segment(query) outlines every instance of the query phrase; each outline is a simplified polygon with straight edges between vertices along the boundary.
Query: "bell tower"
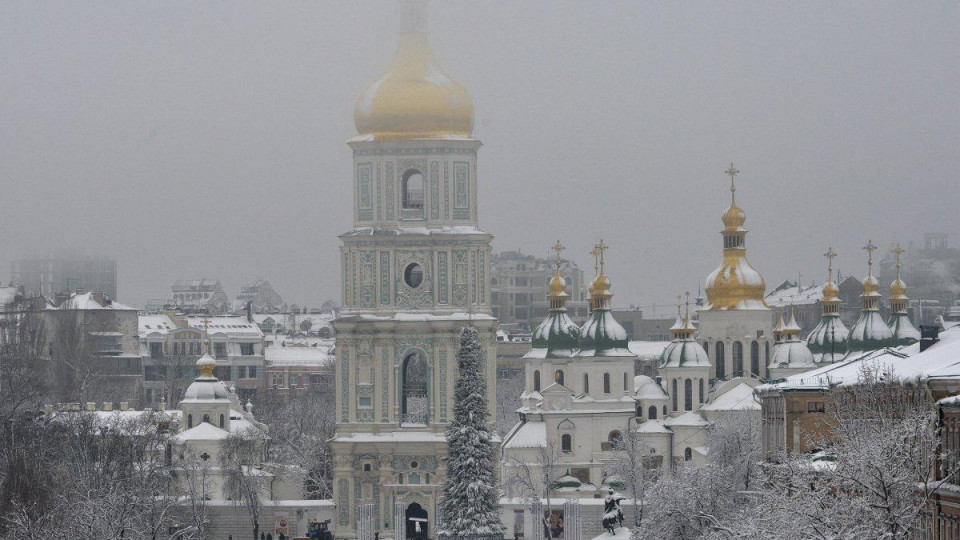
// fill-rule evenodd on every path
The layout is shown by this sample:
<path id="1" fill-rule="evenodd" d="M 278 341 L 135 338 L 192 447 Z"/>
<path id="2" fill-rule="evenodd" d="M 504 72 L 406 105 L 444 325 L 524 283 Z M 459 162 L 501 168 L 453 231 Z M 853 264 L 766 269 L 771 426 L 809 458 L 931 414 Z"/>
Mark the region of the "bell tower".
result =
<path id="1" fill-rule="evenodd" d="M 430 538 L 437 525 L 437 499 L 445 473 L 443 459 L 446 454 L 445 426 L 452 418 L 458 336 L 462 326 L 473 325 L 481 335 L 485 349 L 489 404 L 495 404 L 495 320 L 490 313 L 489 268 L 491 235 L 478 228 L 477 181 L 477 152 L 482 143 L 472 136 L 473 106 L 467 91 L 444 72 L 428 44 L 426 10 L 424 0 L 401 0 L 399 44 L 388 71 L 360 94 L 354 111 L 358 135 L 348 142 L 353 152 L 353 227 L 341 235 L 342 313 L 336 321 L 336 435 L 331 444 L 334 455 L 335 536 L 355 539 L 359 505 L 372 504 L 380 538 L 395 537 L 396 527 L 410 525 Z"/>

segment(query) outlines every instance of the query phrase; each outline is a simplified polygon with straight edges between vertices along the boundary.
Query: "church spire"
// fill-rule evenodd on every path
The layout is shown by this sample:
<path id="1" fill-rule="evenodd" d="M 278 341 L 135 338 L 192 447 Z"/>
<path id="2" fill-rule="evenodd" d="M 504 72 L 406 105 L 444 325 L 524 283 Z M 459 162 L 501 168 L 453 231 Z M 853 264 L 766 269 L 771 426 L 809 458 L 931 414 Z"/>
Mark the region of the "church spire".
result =
<path id="1" fill-rule="evenodd" d="M 830 246 L 824 255 L 828 260 L 828 277 L 827 282 L 822 289 L 823 297 L 821 302 L 822 310 L 822 316 L 820 321 L 807 337 L 807 345 L 817 363 L 822 364 L 835 362 L 845 355 L 847 347 L 846 343 L 849 331 L 840 319 L 840 309 L 842 302 L 839 298 L 839 289 L 833 279 L 833 272 L 832 261 L 838 255 Z"/>
<path id="2" fill-rule="evenodd" d="M 582 328 L 580 347 L 582 356 L 628 356 L 632 354 L 628 349 L 628 338 L 626 332 L 620 324 L 616 321 L 611 312 L 611 283 L 605 272 L 605 254 L 609 247 L 601 238 L 600 243 L 596 245 L 593 253 L 597 259 L 597 276 L 591 284 L 593 310 L 590 317 Z"/>
<path id="3" fill-rule="evenodd" d="M 868 254 L 868 273 L 863 282 L 863 292 L 861 296 L 861 314 L 858 320 L 851 329 L 848 339 L 848 346 L 847 357 L 853 357 L 860 354 L 885 347 L 892 343 L 892 333 L 890 329 L 880 316 L 879 307 L 882 297 L 879 291 L 880 285 L 872 270 L 873 260 L 873 253 L 878 247 L 869 241 L 863 248 Z"/>
<path id="4" fill-rule="evenodd" d="M 901 268 L 901 257 L 905 251 L 898 243 L 893 250 L 896 260 L 896 277 L 890 287 L 891 295 L 890 299 L 891 315 L 887 323 L 893 335 L 893 343 L 898 346 L 907 345 L 917 342 L 920 338 L 920 334 L 911 321 L 907 312 L 907 307 L 910 299 L 906 296 L 906 285 L 901 278 L 900 272 Z"/>
<path id="5" fill-rule="evenodd" d="M 549 283 L 549 290 L 547 296 L 550 306 L 550 310 L 544 321 L 534 330 L 531 350 L 539 350 L 535 357 L 571 357 L 579 347 L 580 328 L 570 319 L 565 306 L 568 296 L 566 292 L 566 283 L 561 274 L 561 262 L 560 254 L 565 249 L 558 240 L 551 249 L 556 253 L 555 263 L 555 273 Z"/>
<path id="6" fill-rule="evenodd" d="M 747 309 L 764 310 L 769 309 L 765 300 L 765 282 L 761 274 L 750 265 L 746 258 L 745 238 L 747 231 L 743 226 L 746 219 L 745 212 L 738 206 L 735 196 L 736 191 L 735 178 L 740 172 L 732 162 L 729 168 L 723 172 L 730 177 L 731 202 L 721 218 L 724 226 L 721 232 L 723 239 L 723 263 L 707 277 L 706 288 L 709 310 L 740 310 Z"/>

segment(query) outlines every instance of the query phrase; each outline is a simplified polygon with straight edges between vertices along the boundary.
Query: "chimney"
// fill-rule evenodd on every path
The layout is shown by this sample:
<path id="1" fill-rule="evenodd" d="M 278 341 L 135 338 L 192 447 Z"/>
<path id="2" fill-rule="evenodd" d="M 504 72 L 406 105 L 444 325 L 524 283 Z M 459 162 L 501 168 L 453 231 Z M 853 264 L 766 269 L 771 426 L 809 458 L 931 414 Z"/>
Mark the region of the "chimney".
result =
<path id="1" fill-rule="evenodd" d="M 921 335 L 920 344 L 920 352 L 924 351 L 939 341 L 939 326 L 935 325 L 921 325 L 920 328 Z"/>
<path id="2" fill-rule="evenodd" d="M 129 406 L 128 402 L 123 401 L 121 402 L 120 403 L 120 409 L 121 411 L 125 411 L 129 410 Z"/>
<path id="3" fill-rule="evenodd" d="M 248 301 L 246 304 L 246 309 L 245 307 L 247 320 L 248 324 L 253 322 L 252 313 L 252 301 Z"/>
<path id="4" fill-rule="evenodd" d="M 106 305 L 106 301 L 104 293 L 101 291 L 97 291 L 92 293 L 92 297 L 99 305 L 104 306 Z"/>
<path id="5" fill-rule="evenodd" d="M 58 307 L 62 306 L 70 297 L 70 294 L 66 292 L 57 292 L 54 296 L 54 304 Z"/>
<path id="6" fill-rule="evenodd" d="M 87 402 L 86 405 L 86 410 L 91 412 L 97 410 L 96 407 L 96 403 L 94 402 Z"/>
<path id="7" fill-rule="evenodd" d="M 111 402 L 105 402 L 104 401 L 102 410 L 105 411 L 112 411 L 113 409 L 113 403 Z"/>

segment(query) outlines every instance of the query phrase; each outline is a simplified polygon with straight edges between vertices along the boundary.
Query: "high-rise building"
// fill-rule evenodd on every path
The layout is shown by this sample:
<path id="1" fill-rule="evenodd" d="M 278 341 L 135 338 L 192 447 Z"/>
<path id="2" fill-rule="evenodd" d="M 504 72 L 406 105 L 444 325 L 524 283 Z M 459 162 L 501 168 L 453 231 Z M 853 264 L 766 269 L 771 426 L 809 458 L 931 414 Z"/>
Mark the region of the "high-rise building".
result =
<path id="1" fill-rule="evenodd" d="M 402 1 L 399 47 L 387 72 L 361 94 L 355 108 L 356 137 L 348 141 L 353 153 L 353 227 L 341 235 L 342 311 L 333 324 L 336 331 L 336 434 L 330 443 L 334 458 L 333 485 L 337 513 L 333 529 L 336 538 L 356 538 L 360 505 L 371 504 L 380 539 L 394 537 L 399 526 L 410 536 L 433 537 L 437 522 L 437 501 L 445 477 L 446 425 L 452 420 L 459 332 L 469 324 L 479 331 L 484 351 L 491 419 L 495 415 L 495 320 L 490 311 L 490 235 L 478 228 L 477 152 L 481 144 L 473 135 L 473 106 L 465 89 L 446 75 L 433 55 L 427 40 L 425 6 L 422 0 Z"/>
<path id="2" fill-rule="evenodd" d="M 24 259 L 12 262 L 11 267 L 12 285 L 23 287 L 24 293 L 28 297 L 41 295 L 52 299 L 56 294 L 70 293 L 79 290 L 102 292 L 112 299 L 117 299 L 117 261 L 105 257 L 63 256 L 56 257 L 48 256 Z"/>

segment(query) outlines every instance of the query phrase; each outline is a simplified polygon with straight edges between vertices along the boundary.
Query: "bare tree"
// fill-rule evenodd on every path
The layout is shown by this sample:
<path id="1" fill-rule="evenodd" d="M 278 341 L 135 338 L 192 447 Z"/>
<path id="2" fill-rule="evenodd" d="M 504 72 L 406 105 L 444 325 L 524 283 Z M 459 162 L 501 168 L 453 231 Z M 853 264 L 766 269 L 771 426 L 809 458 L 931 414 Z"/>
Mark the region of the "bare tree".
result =
<path id="1" fill-rule="evenodd" d="M 635 512 L 634 527 L 641 526 L 643 519 L 646 494 L 659 477 L 661 473 L 659 464 L 651 459 L 651 444 L 642 433 L 631 432 L 616 441 L 613 446 L 613 458 L 603 467 L 608 478 L 614 477 L 618 479 L 632 498 Z"/>
<path id="2" fill-rule="evenodd" d="M 548 538 L 552 538 L 549 523 L 549 516 L 552 516 L 551 492 L 560 477 L 564 475 L 564 470 L 561 463 L 562 453 L 556 446 L 553 441 L 546 441 L 544 445 L 534 449 L 535 455 L 532 462 L 521 457 L 511 459 L 503 483 L 508 497 L 519 497 L 527 499 L 531 502 L 540 500 L 546 503 L 544 515 L 539 516 Z"/>
<path id="3" fill-rule="evenodd" d="M 238 432 L 232 433 L 222 440 L 220 446 L 220 463 L 226 478 L 225 490 L 236 503 L 244 506 L 247 511 L 252 529 L 252 540 L 258 540 L 262 507 L 262 495 L 270 474 L 264 467 L 266 436 L 259 429 L 251 428 Z"/>

